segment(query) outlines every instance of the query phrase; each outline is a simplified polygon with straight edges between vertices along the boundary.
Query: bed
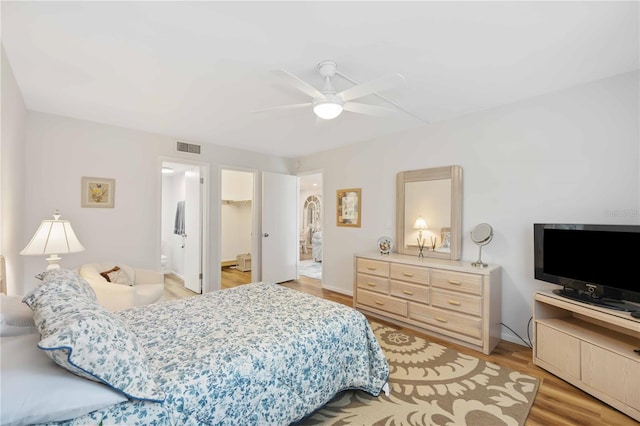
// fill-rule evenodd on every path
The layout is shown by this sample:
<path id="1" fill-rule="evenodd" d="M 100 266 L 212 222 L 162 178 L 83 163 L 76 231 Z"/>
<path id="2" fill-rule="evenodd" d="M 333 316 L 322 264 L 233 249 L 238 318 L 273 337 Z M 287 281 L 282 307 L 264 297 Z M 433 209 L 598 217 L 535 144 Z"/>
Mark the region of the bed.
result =
<path id="1" fill-rule="evenodd" d="M 90 289 L 85 288 L 81 278 L 68 271 L 47 276 L 36 297 L 29 295 L 24 300 L 34 311 L 34 320 L 42 336 L 38 336 L 40 352 L 76 374 L 76 380 L 104 388 L 121 400 L 86 413 L 74 412 L 74 418 L 44 422 L 51 424 L 83 425 L 87 424 L 224 425 L 285 425 L 298 421 L 324 405 L 338 392 L 347 389 L 359 389 L 377 396 L 386 385 L 390 368 L 365 317 L 351 308 L 274 284 L 256 283 L 191 298 L 134 308 L 117 313 L 104 311 L 91 301 Z M 119 336 L 114 347 L 105 346 L 103 339 Z M 72 332 L 62 329 L 75 321 L 78 329 Z M 61 311 L 69 318 L 63 321 L 53 320 Z M 76 297 L 87 302 L 69 303 L 69 297 Z M 4 379 L 1 399 L 6 399 Z M 94 340 L 85 337 L 98 335 L 100 339 Z M 3 378 L 7 374 L 3 361 Z M 58 372 L 70 373 L 57 367 Z M 94 380 L 79 379 L 78 375 Z"/>

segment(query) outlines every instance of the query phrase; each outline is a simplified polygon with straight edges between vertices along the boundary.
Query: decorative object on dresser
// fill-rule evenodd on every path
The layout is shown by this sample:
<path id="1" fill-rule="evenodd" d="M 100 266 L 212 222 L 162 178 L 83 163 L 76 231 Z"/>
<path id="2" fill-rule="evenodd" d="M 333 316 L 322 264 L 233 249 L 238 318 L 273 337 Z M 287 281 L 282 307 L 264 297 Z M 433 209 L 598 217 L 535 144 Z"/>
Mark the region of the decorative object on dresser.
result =
<path id="1" fill-rule="evenodd" d="M 337 190 L 337 223 L 336 221 L 337 226 L 357 227 L 361 227 L 361 188 L 354 188 L 352 189 L 345 189 Z"/>
<path id="2" fill-rule="evenodd" d="M 396 243 L 396 251 L 401 254 L 414 255 L 420 255 L 420 242 L 416 245 L 416 236 L 420 240 L 421 229 L 416 230 L 416 217 L 420 216 L 429 218 L 429 228 L 441 232 L 427 232 L 428 236 L 433 238 L 431 242 L 431 250 L 421 252 L 427 257 L 457 260 L 461 257 L 462 177 L 462 167 L 450 166 L 400 172 L 397 176 Z"/>
<path id="3" fill-rule="evenodd" d="M 40 226 L 28 244 L 20 253 L 22 255 L 51 255 L 46 259 L 48 262 L 47 270 L 60 269 L 59 261 L 62 259 L 57 254 L 80 252 L 86 250 L 76 236 L 68 220 L 60 220 L 61 214 L 57 209 L 53 216 L 54 220 L 43 220 Z"/>
<path id="4" fill-rule="evenodd" d="M 493 228 L 487 223 L 481 223 L 475 227 L 471 232 L 471 240 L 479 246 L 479 253 L 478 260 L 471 265 L 477 268 L 484 268 L 488 266 L 487 264 L 482 262 L 481 256 L 482 252 L 482 247 L 488 244 L 492 241 L 494 233 L 493 232 Z"/>
<path id="5" fill-rule="evenodd" d="M 380 237 L 377 242 L 378 248 L 381 254 L 385 255 L 390 253 L 392 248 L 392 239 L 388 237 Z"/>
<path id="6" fill-rule="evenodd" d="M 81 207 L 106 208 L 113 208 L 115 199 L 115 179 L 87 177 L 82 177 L 81 182 Z"/>
<path id="7" fill-rule="evenodd" d="M 640 355 L 634 351 L 640 348 L 640 320 L 632 318 L 630 313 L 592 305 L 565 298 L 550 291 L 541 291 L 536 294 L 534 306 L 534 337 L 533 360 L 535 364 L 619 410 L 640 422 Z"/>
<path id="8" fill-rule="evenodd" d="M 481 269 L 473 268 L 470 263 L 427 258 L 392 253 L 384 256 L 376 252 L 354 255 L 354 307 L 371 316 L 443 338 L 487 354 L 491 352 L 500 340 L 501 302 L 501 267 L 494 265 Z"/>

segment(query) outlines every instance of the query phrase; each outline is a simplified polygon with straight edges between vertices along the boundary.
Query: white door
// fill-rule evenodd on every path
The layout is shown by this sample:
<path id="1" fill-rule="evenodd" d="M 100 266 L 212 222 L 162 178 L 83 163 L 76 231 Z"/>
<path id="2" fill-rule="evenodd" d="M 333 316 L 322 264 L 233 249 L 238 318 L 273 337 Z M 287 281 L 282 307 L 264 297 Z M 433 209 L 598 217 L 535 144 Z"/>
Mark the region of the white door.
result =
<path id="1" fill-rule="evenodd" d="M 263 172 L 262 211 L 262 281 L 267 282 L 278 283 L 296 279 L 297 255 L 298 242 L 297 202 L 298 180 L 296 176 Z"/>
<path id="2" fill-rule="evenodd" d="M 185 287 L 197 293 L 202 293 L 202 257 L 201 253 L 202 241 L 201 192 L 201 184 L 200 168 L 196 166 L 185 172 L 185 232 L 186 236 L 184 239 L 185 249 L 184 264 L 184 277 Z"/>

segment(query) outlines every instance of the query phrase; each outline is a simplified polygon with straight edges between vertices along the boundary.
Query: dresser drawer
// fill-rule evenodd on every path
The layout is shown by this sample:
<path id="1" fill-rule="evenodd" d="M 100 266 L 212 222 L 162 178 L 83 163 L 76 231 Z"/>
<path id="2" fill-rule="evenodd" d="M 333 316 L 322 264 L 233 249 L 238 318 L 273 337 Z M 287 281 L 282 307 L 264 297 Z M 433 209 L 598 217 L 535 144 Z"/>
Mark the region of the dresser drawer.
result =
<path id="1" fill-rule="evenodd" d="M 387 278 L 371 275 L 359 273 L 357 275 L 357 287 L 360 288 L 383 293 L 388 295 L 389 289 L 389 279 Z"/>
<path id="2" fill-rule="evenodd" d="M 429 272 L 428 268 L 424 267 L 399 264 L 390 264 L 390 277 L 394 279 L 412 282 L 420 284 L 428 285 L 429 281 Z"/>
<path id="3" fill-rule="evenodd" d="M 368 259 L 362 258 L 357 258 L 357 272 L 380 276 L 387 277 L 389 276 L 389 263 L 387 262 Z"/>
<path id="4" fill-rule="evenodd" d="M 433 269 L 431 273 L 431 286 L 446 289 L 479 295 L 482 295 L 482 276 L 473 274 L 440 270 Z"/>
<path id="5" fill-rule="evenodd" d="M 407 316 L 407 304 L 408 302 L 379 294 L 365 290 L 357 289 L 357 303 L 369 306 L 378 310 L 384 311 L 405 317 Z"/>
<path id="6" fill-rule="evenodd" d="M 482 339 L 482 334 L 481 319 L 476 317 L 466 315 L 422 305 L 411 302 L 409 304 L 409 318 L 418 321 L 454 332 L 475 338 Z"/>
<path id="7" fill-rule="evenodd" d="M 429 303 L 429 287 L 427 286 L 408 283 L 399 281 L 391 280 L 390 283 L 390 294 L 394 296 L 417 302 L 422 303 Z"/>
<path id="8" fill-rule="evenodd" d="M 433 306 L 460 312 L 477 316 L 482 316 L 482 299 L 480 296 L 476 296 L 459 292 L 454 292 L 433 288 L 431 295 L 431 302 Z"/>

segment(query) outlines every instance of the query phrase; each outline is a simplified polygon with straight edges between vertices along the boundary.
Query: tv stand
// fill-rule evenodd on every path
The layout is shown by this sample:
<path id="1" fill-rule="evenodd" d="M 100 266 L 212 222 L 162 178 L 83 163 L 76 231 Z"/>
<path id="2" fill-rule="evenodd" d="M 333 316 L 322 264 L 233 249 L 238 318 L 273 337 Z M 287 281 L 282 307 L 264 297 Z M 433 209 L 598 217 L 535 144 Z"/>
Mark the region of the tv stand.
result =
<path id="1" fill-rule="evenodd" d="M 534 336 L 533 363 L 617 409 L 640 422 L 640 353 L 634 352 L 640 348 L 640 320 L 631 317 L 629 313 L 587 304 L 567 298 L 549 290 L 536 293 L 534 305 Z"/>
<path id="2" fill-rule="evenodd" d="M 581 302 L 600 307 L 622 311 L 629 312 L 640 310 L 640 306 L 625 301 L 602 297 L 594 297 L 591 293 L 578 291 L 573 289 L 564 288 L 557 290 L 553 290 L 553 293 L 563 297 Z"/>

